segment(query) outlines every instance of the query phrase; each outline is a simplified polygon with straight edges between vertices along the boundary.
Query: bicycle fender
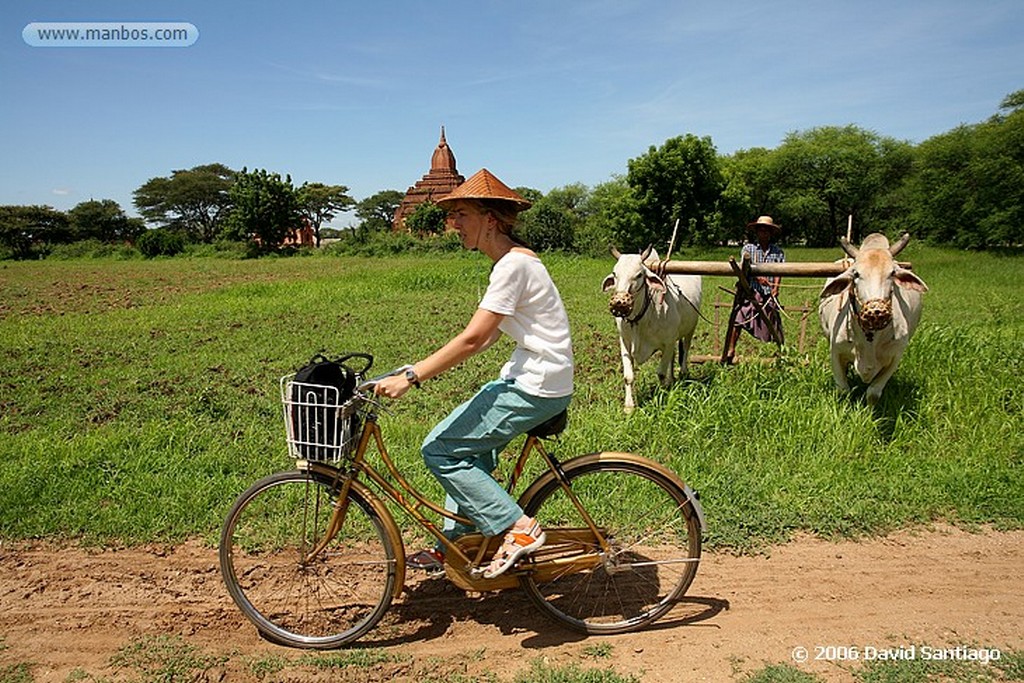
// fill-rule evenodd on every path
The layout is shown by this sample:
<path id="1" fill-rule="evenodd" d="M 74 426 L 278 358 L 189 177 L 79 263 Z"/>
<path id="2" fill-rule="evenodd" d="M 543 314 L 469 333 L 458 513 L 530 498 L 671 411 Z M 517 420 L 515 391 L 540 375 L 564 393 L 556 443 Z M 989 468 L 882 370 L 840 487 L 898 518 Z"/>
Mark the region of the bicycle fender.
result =
<path id="1" fill-rule="evenodd" d="M 699 493 L 695 490 L 691 488 L 688 484 L 684 484 L 684 491 L 697 516 L 700 527 L 702 533 L 706 532 L 706 526 L 705 515 L 699 499 Z"/>
<path id="2" fill-rule="evenodd" d="M 406 569 L 406 557 L 404 545 L 399 528 L 392 515 L 384 502 L 367 487 L 357 480 L 352 480 L 351 486 L 373 509 L 381 518 L 385 532 L 390 540 L 395 553 L 395 582 L 392 594 L 394 599 L 399 598 L 404 588 Z M 313 472 L 332 479 L 338 477 L 338 470 L 320 463 L 299 460 L 297 464 L 300 469 Z"/>

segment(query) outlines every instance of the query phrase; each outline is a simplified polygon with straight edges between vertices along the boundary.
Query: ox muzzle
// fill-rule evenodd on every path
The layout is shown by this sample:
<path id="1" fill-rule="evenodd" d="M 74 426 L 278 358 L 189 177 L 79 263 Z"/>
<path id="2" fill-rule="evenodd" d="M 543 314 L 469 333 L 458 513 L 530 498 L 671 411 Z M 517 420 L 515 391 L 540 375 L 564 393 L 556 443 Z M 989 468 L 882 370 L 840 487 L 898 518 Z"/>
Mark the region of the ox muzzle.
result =
<path id="1" fill-rule="evenodd" d="M 856 304 L 855 311 L 856 317 L 868 341 L 872 341 L 874 333 L 884 329 L 892 323 L 892 303 L 890 299 L 873 299 L 863 302 L 858 298 L 855 288 L 851 290 Z"/>
<path id="2" fill-rule="evenodd" d="M 609 302 L 609 309 L 612 315 L 618 318 L 627 318 L 631 315 L 635 301 L 634 297 L 631 292 L 617 292 L 612 295 Z"/>

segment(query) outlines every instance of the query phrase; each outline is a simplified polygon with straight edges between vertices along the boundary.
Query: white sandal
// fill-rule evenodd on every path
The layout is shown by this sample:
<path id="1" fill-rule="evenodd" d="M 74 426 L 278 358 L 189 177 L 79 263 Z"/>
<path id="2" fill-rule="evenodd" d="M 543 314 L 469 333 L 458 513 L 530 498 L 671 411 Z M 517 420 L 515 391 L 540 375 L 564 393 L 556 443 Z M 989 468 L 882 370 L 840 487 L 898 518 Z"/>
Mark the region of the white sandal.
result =
<path id="1" fill-rule="evenodd" d="M 527 530 L 512 529 L 506 533 L 502 545 L 483 574 L 484 578 L 489 579 L 497 577 L 509 569 L 522 557 L 533 552 L 542 547 L 546 540 L 546 535 L 537 522 L 534 519 Z"/>

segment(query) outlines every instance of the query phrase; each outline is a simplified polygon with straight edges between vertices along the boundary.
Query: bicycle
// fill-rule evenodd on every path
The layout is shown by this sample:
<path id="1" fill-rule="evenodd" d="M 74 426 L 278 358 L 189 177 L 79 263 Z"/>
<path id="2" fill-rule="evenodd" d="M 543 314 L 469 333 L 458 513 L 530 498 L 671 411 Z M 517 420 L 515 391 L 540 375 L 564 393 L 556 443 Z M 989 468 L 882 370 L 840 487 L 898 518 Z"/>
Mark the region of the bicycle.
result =
<path id="1" fill-rule="evenodd" d="M 471 522 L 430 501 L 404 479 L 385 447 L 373 385 L 398 370 L 368 380 L 364 378 L 374 359 L 367 354 L 351 354 L 344 359 L 362 361 L 354 396 L 343 401 L 334 387 L 296 383 L 291 375 L 280 379 L 290 452 L 297 467 L 261 478 L 237 498 L 222 527 L 219 552 L 220 569 L 232 599 L 263 636 L 276 643 L 300 648 L 334 649 L 360 639 L 376 625 L 402 591 L 405 580 L 405 551 L 401 531 L 384 499 L 399 508 L 444 546 L 444 573 L 460 590 L 486 592 L 521 587 L 540 610 L 571 629 L 588 634 L 616 634 L 638 629 L 665 615 L 689 588 L 699 565 L 704 516 L 696 493 L 668 468 L 635 454 L 620 452 L 591 453 L 561 462 L 547 447 L 567 426 L 566 412 L 529 432 L 508 478 L 507 491 L 517 492 L 529 460 L 540 457 L 542 472 L 517 498 L 526 514 L 536 518 L 548 534 L 545 545 L 500 576 L 485 580 L 482 573 L 503 539 L 471 533 L 450 541 L 426 513 L 471 526 Z M 385 470 L 376 469 L 367 458 L 372 443 Z"/>

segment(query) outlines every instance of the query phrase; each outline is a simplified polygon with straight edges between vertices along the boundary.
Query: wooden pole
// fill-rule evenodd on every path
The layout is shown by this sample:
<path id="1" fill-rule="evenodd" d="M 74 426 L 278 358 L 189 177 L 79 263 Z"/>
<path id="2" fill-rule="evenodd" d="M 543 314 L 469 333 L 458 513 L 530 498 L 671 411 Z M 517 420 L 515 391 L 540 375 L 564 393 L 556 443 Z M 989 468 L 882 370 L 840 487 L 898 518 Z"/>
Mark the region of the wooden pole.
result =
<path id="1" fill-rule="evenodd" d="M 802 310 L 802 313 L 800 321 L 800 328 L 798 346 L 798 351 L 803 354 L 805 346 L 807 322 L 810 311 L 810 302 L 805 300 Z"/>
<path id="2" fill-rule="evenodd" d="M 721 364 L 732 364 L 734 357 L 735 349 L 730 347 L 730 341 L 733 334 L 738 336 L 739 330 L 734 329 L 736 317 L 741 304 L 743 295 L 738 285 L 735 294 L 734 292 L 733 302 L 726 326 L 726 333 L 724 339 L 722 353 L 720 360 Z M 736 261 L 730 259 L 733 263 Z"/>
<path id="3" fill-rule="evenodd" d="M 834 277 L 843 273 L 849 266 L 849 261 L 840 261 L 835 263 L 823 262 L 796 262 L 751 264 L 749 270 L 751 276 L 822 277 Z M 663 272 L 667 274 L 686 274 L 734 277 L 735 273 L 729 263 L 702 261 L 670 261 L 658 262 L 653 260 L 646 262 L 647 266 L 656 272 Z M 909 262 L 899 262 L 900 266 L 909 270 L 913 268 Z"/>
<path id="4" fill-rule="evenodd" d="M 668 246 L 668 252 L 665 258 L 666 261 L 671 258 L 672 252 L 673 252 L 678 230 L 679 224 L 679 220 L 677 217 L 674 227 L 670 242 Z"/>

